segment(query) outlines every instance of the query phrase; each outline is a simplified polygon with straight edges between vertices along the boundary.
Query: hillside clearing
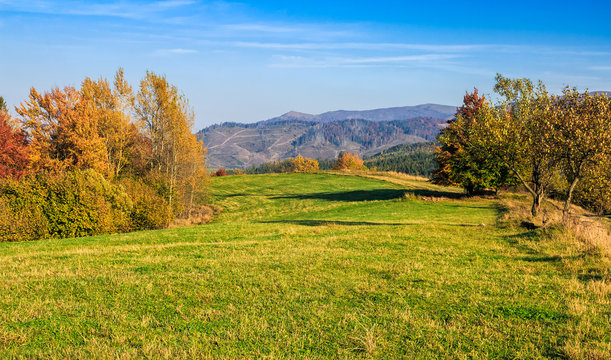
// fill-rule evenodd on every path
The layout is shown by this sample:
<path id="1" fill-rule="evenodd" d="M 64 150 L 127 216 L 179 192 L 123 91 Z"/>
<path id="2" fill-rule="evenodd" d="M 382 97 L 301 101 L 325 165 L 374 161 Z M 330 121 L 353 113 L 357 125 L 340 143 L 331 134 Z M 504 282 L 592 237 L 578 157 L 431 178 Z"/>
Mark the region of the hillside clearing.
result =
<path id="1" fill-rule="evenodd" d="M 286 174 L 220 177 L 212 179 L 213 202 L 225 209 L 213 223 L 202 226 L 84 238 L 0 244 L 0 358 L 192 358 L 203 357 L 408 358 L 605 358 L 611 355 L 611 289 L 609 268 L 597 266 L 597 258 L 577 252 L 567 253 L 564 247 L 527 230 L 496 224 L 500 215 L 498 200 L 455 198 L 458 190 L 439 187 L 414 178 L 376 174 L 371 176 L 393 181 L 329 174 Z M 425 201 L 420 197 L 435 196 L 438 201 Z"/>

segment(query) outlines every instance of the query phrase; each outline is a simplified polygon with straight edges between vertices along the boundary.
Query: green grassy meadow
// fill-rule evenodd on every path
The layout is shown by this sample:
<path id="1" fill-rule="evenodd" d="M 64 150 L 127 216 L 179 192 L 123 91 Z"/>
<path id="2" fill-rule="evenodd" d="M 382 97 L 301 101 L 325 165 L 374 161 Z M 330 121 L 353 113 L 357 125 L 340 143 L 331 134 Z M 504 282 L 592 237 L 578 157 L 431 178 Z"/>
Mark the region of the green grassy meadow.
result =
<path id="1" fill-rule="evenodd" d="M 94 237 L 0 244 L 0 358 L 370 358 L 523 358 L 605 358 L 611 354 L 611 287 L 608 267 L 593 258 L 530 231 L 497 222 L 503 211 L 496 199 L 461 199 L 456 189 L 442 188 L 418 180 L 372 178 L 324 173 L 314 174 L 252 175 L 212 178 L 212 201 L 224 210 L 210 225 Z"/>

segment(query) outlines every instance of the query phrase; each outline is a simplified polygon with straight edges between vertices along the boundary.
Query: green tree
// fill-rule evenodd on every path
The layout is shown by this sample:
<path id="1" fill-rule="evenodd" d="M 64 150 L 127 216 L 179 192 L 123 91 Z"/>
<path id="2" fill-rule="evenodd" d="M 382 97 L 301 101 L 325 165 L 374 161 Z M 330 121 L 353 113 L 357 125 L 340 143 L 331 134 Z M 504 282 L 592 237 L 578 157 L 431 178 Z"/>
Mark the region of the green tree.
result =
<path id="1" fill-rule="evenodd" d="M 544 131 L 548 142 L 553 145 L 552 157 L 560 166 L 561 172 L 568 184 L 563 212 L 566 217 L 570 211 L 570 206 L 576 186 L 585 178 L 592 177 L 599 182 L 603 181 L 606 174 L 611 173 L 611 167 L 609 163 L 611 152 L 611 100 L 605 95 L 593 95 L 588 92 L 580 93 L 574 88 L 565 88 L 562 96 L 554 97 L 553 106 L 553 116 L 547 121 Z"/>
<path id="2" fill-rule="evenodd" d="M 489 122 L 494 111 L 484 96 L 480 96 L 476 88 L 472 93 L 466 93 L 463 100 L 463 104 L 457 111 L 455 119 L 451 120 L 446 128 L 441 131 L 438 140 L 441 146 L 436 149 L 436 158 L 438 167 L 433 176 L 433 181 L 438 184 L 451 185 L 460 185 L 466 190 L 467 194 L 472 195 L 488 188 L 497 189 L 502 186 L 513 183 L 513 177 L 505 164 L 491 154 L 482 140 L 474 130 L 480 128 Z"/>
<path id="3" fill-rule="evenodd" d="M 551 101 L 545 87 L 540 81 L 536 88 L 530 79 L 510 79 L 498 74 L 496 78 L 496 84 L 494 89 L 501 97 L 501 102 L 488 113 L 486 121 L 479 122 L 474 132 L 476 138 L 482 149 L 503 163 L 516 176 L 531 195 L 532 201 L 531 214 L 536 217 L 550 183 L 554 170 L 554 163 L 550 155 L 552 150 L 545 134 L 545 124 L 552 115 L 551 110 Z"/>

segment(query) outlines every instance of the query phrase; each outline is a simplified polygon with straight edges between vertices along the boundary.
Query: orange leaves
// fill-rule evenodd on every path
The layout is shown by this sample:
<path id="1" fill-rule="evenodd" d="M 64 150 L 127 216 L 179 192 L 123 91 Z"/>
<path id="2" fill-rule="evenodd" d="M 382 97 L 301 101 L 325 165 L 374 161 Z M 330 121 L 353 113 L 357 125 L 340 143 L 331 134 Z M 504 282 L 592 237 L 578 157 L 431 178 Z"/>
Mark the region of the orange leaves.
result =
<path id="1" fill-rule="evenodd" d="M 81 97 L 80 93 L 73 87 L 67 87 L 62 90 L 57 88 L 41 95 L 36 89 L 32 88 L 28 99 L 15 109 L 21 117 L 22 124 L 31 142 L 31 166 L 34 171 L 43 170 L 57 172 L 73 168 L 84 169 L 91 168 L 102 173 L 105 167 L 106 153 L 102 138 L 98 134 L 98 125 L 88 101 Z"/>
<path id="2" fill-rule="evenodd" d="M 26 174 L 29 161 L 29 149 L 25 134 L 21 131 L 13 128 L 10 124 L 10 116 L 7 112 L 0 109 L 0 178 L 8 177 L 19 178 Z"/>
<path id="3" fill-rule="evenodd" d="M 358 154 L 352 154 L 348 152 L 344 152 L 339 155 L 337 162 L 336 162 L 333 167 L 334 170 L 366 170 L 363 160 L 360 158 Z"/>

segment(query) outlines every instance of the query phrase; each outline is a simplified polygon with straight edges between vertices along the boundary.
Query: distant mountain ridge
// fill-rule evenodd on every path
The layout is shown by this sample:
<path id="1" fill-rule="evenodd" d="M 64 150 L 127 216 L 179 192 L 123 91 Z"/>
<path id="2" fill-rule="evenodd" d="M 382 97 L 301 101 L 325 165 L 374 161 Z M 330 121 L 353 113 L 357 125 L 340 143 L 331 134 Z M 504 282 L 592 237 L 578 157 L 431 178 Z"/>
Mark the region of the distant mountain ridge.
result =
<path id="1" fill-rule="evenodd" d="M 226 123 L 209 126 L 196 133 L 208 149 L 208 167 L 213 168 L 223 167 L 232 168 L 244 168 L 276 160 L 281 160 L 298 155 L 322 159 L 334 158 L 342 151 L 357 153 L 363 156 L 370 156 L 396 145 L 416 143 L 434 140 L 439 131 L 455 113 L 457 107 L 434 104 L 356 111 L 338 110 L 315 115 L 292 111 L 271 119 L 253 123 Z"/>
<path id="2" fill-rule="evenodd" d="M 263 123 L 285 121 L 301 121 L 328 122 L 340 120 L 357 119 L 375 121 L 381 121 L 404 120 L 420 117 L 441 118 L 445 119 L 450 118 L 456 113 L 456 106 L 451 106 L 435 104 L 422 104 L 422 105 L 398 107 L 384 108 L 369 110 L 339 110 L 327 112 L 316 115 L 292 111 L 286 113 L 278 117 L 263 121 Z"/>

